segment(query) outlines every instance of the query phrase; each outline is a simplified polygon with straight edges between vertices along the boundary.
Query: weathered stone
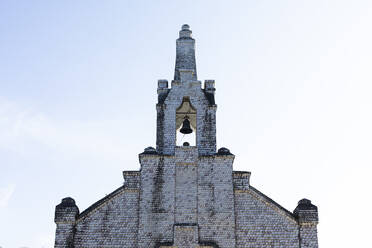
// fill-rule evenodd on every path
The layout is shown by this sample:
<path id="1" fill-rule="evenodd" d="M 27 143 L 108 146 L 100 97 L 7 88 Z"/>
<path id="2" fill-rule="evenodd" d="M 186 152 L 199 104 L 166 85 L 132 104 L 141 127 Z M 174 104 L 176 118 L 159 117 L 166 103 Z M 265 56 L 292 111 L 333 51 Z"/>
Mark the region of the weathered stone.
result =
<path id="1" fill-rule="evenodd" d="M 139 156 L 140 171 L 123 171 L 124 185 L 97 202 L 81 213 L 72 198 L 64 198 L 60 204 L 56 206 L 55 221 L 57 225 L 55 247 L 94 248 L 106 247 L 111 248 L 128 247 L 132 248 L 165 247 L 192 248 L 203 247 L 236 248 L 245 247 L 318 248 L 317 236 L 318 210 L 308 199 L 301 200 L 293 213 L 289 212 L 271 199 L 250 185 L 250 172 L 240 171 L 233 171 L 234 156 L 229 149 L 221 147 L 216 154 L 216 125 L 215 84 L 214 80 L 205 80 L 203 89 L 197 79 L 195 57 L 195 43 L 189 26 L 185 24 L 182 28 L 177 44 L 175 75 L 169 89 L 167 80 L 158 80 L 157 127 L 156 149 L 148 146 Z M 184 118 L 188 118 L 192 128 L 196 133 L 196 145 L 192 146 L 186 141 L 183 146 L 176 146 L 176 133 Z"/>

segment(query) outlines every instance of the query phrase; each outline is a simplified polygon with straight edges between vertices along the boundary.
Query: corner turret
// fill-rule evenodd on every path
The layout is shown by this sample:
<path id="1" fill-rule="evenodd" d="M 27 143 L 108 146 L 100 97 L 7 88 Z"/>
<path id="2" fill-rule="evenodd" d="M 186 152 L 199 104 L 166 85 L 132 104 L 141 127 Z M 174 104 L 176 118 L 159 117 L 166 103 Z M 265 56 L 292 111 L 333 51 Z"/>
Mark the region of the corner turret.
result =
<path id="1" fill-rule="evenodd" d="M 74 199 L 70 197 L 65 197 L 67 198 L 62 199 L 61 203 L 56 206 L 55 213 L 55 223 L 74 223 L 76 219 L 79 214 L 79 210 L 75 203 Z"/>
<path id="2" fill-rule="evenodd" d="M 62 199 L 61 203 L 56 206 L 55 211 L 55 222 L 57 225 L 55 243 L 55 248 L 64 248 L 69 247 L 67 248 L 73 247 L 73 243 L 75 231 L 75 227 L 76 221 L 79 215 L 79 210 L 75 203 L 74 199 L 70 197 Z"/>
<path id="3" fill-rule="evenodd" d="M 312 204 L 310 200 L 306 199 L 303 199 L 298 202 L 298 206 L 296 208 L 293 213 L 297 219 L 299 224 L 299 228 L 300 248 L 317 248 L 318 246 L 317 232 L 318 216 L 318 208 Z"/>
<path id="4" fill-rule="evenodd" d="M 298 205 L 294 211 L 294 215 L 297 217 L 300 224 L 307 224 L 305 223 L 312 224 L 317 224 L 318 222 L 318 210 L 316 206 L 312 204 L 310 200 L 306 199 L 303 199 L 298 202 Z"/>

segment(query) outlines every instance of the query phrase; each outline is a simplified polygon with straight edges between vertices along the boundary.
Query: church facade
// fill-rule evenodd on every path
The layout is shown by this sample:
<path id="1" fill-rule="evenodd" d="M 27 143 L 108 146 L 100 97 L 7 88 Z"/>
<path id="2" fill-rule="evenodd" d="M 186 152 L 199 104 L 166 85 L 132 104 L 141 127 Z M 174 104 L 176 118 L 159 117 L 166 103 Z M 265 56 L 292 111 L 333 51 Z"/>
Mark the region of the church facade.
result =
<path id="1" fill-rule="evenodd" d="M 185 248 L 209 247 L 230 248 L 250 247 L 314 248 L 318 247 L 317 233 L 318 215 L 317 207 L 306 199 L 300 200 L 295 210 L 291 213 L 249 184 L 250 172 L 233 170 L 234 155 L 226 148 L 216 149 L 216 113 L 217 107 L 214 96 L 215 84 L 214 80 L 206 80 L 203 85 L 197 78 L 195 55 L 195 43 L 188 25 L 183 25 L 177 40 L 175 74 L 170 86 L 166 80 L 158 80 L 158 101 L 156 105 L 157 117 L 157 131 L 156 148 L 148 147 L 139 155 L 140 171 L 123 171 L 125 184 L 80 213 L 73 199 L 68 197 L 56 206 L 55 213 L 56 232 L 55 241 L 55 248 L 96 248 L 100 247 L 115 248 L 123 247 L 138 248 L 172 247 Z M 195 144 L 185 143 L 179 144 L 177 133 L 195 136 Z"/>

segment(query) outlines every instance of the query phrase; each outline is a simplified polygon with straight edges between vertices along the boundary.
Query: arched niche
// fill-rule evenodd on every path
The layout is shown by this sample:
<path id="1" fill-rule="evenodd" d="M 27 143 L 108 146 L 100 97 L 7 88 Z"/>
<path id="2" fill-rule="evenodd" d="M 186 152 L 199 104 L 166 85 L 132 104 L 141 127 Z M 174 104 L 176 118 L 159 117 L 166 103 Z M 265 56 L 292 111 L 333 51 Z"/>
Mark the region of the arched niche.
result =
<path id="1" fill-rule="evenodd" d="M 184 96 L 181 104 L 176 110 L 176 145 L 178 146 L 182 146 L 184 142 L 188 142 L 191 146 L 195 146 L 196 144 L 197 121 L 197 112 L 195 107 L 193 107 L 190 101 L 190 98 L 186 96 L 185 98 Z M 180 133 L 180 130 L 182 126 L 185 119 L 186 118 L 190 121 L 190 125 L 193 132 L 190 134 L 184 134 Z"/>

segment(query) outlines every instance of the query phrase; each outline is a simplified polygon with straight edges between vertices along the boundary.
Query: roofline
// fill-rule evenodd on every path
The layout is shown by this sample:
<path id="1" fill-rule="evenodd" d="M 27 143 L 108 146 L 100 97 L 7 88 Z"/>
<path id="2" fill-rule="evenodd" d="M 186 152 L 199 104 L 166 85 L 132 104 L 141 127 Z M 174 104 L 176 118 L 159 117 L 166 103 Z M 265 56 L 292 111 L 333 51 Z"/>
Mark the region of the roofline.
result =
<path id="1" fill-rule="evenodd" d="M 286 209 L 269 197 L 257 189 L 250 185 L 249 188 L 251 190 L 255 193 L 259 195 L 260 197 L 264 198 L 264 200 L 272 204 L 280 210 L 294 221 L 297 223 L 297 219 L 293 213 Z"/>
<path id="2" fill-rule="evenodd" d="M 78 215 L 77 221 L 79 221 L 83 219 L 89 215 L 89 213 L 90 213 L 104 204 L 119 194 L 123 192 L 124 192 L 125 187 L 123 185 L 101 199 L 94 203 Z"/>

